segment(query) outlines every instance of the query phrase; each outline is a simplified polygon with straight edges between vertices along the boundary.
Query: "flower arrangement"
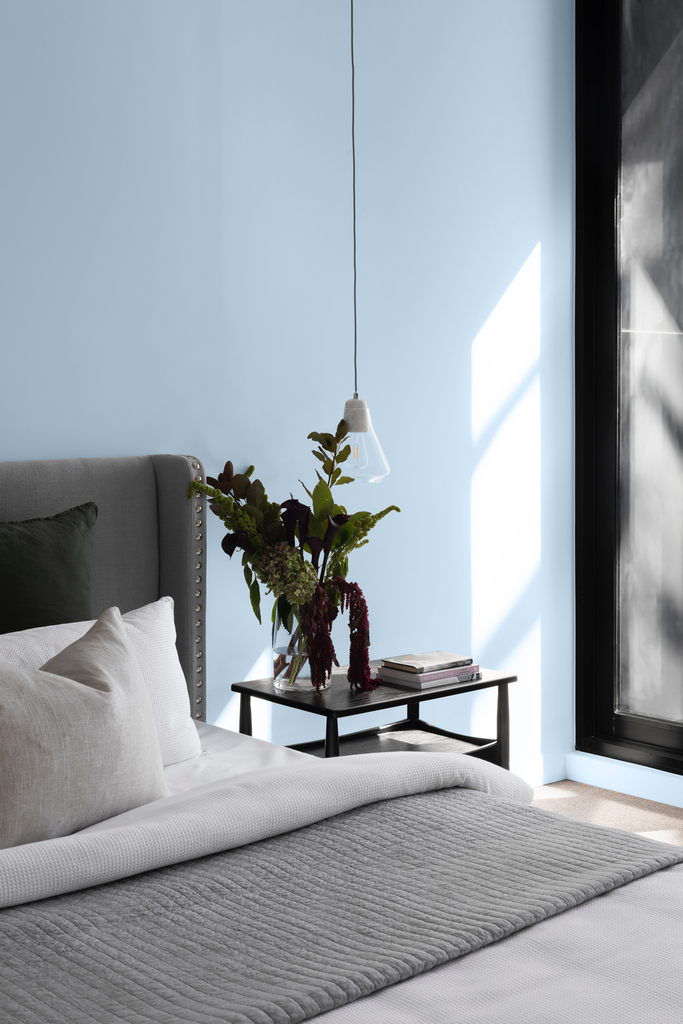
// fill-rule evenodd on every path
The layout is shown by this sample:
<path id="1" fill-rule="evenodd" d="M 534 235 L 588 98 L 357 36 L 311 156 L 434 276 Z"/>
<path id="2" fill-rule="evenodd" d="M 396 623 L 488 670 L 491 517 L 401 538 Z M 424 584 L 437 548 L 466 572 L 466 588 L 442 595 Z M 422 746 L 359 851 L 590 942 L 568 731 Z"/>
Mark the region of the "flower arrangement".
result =
<path id="1" fill-rule="evenodd" d="M 207 476 L 207 483 L 192 482 L 189 495 L 199 490 L 211 497 L 210 508 L 228 528 L 221 547 L 231 557 L 238 548 L 242 551 L 242 565 L 254 613 L 261 622 L 261 585 L 274 597 L 272 624 L 282 623 L 292 638 L 290 648 L 299 652 L 287 665 L 288 681 L 293 684 L 308 657 L 313 687 L 326 686 L 334 664 L 339 665 L 329 631 L 340 610 L 349 610 L 350 650 L 348 677 L 351 687 L 373 689 L 369 661 L 369 629 L 366 603 L 359 585 L 347 581 L 349 554 L 368 543 L 368 533 L 391 511 L 401 511 L 394 504 L 376 514 L 361 511 L 350 514 L 333 499 L 332 488 L 352 482 L 352 478 L 342 475 L 342 466 L 351 453 L 345 420 L 340 421 L 335 434 L 314 432 L 307 436 L 318 445 L 312 452 L 322 465 L 324 476 L 316 469 L 318 480 L 311 492 L 300 480 L 312 504 L 303 504 L 292 496 L 282 503 L 270 501 L 260 480 L 251 478 L 255 468 L 251 466 L 243 473 L 235 473 L 230 461 L 216 479 Z"/>

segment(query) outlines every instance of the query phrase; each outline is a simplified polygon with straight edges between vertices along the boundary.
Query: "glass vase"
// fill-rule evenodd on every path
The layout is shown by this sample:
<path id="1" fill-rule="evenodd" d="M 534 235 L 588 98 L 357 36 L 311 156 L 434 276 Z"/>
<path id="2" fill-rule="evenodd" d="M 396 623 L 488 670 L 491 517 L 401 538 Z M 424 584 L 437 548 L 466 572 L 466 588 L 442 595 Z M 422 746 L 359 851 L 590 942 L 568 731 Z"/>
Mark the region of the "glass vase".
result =
<path id="1" fill-rule="evenodd" d="M 315 688 L 312 683 L 310 665 L 306 648 L 300 645 L 300 623 L 294 615 L 290 621 L 291 631 L 287 629 L 287 625 L 280 618 L 276 604 L 273 621 L 272 641 L 273 657 L 273 677 L 275 689 L 292 692 L 307 691 Z M 327 679 L 317 690 L 326 689 L 331 683 Z"/>

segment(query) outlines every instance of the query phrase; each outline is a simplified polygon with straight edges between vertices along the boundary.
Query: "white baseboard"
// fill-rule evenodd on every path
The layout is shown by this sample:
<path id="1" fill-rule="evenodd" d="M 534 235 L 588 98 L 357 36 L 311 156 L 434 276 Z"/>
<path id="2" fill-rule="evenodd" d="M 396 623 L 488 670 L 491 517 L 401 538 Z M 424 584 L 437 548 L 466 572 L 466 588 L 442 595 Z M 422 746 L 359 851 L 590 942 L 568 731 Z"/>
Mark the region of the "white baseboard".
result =
<path id="1" fill-rule="evenodd" d="M 546 753 L 532 758 L 511 761 L 510 768 L 511 772 L 521 777 L 530 785 L 534 787 L 566 779 L 565 753 L 557 754 L 550 754 Z"/>
<path id="2" fill-rule="evenodd" d="M 683 807 L 683 776 L 584 752 L 574 751 L 566 755 L 566 779 L 678 807 Z"/>

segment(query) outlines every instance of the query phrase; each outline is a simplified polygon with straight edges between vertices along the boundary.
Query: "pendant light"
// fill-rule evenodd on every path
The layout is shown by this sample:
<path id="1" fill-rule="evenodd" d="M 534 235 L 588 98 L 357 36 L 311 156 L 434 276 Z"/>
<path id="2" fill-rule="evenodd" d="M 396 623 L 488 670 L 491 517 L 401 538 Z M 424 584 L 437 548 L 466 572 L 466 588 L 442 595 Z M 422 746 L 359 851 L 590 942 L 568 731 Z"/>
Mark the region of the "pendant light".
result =
<path id="1" fill-rule="evenodd" d="M 355 149 L 355 85 L 353 0 L 350 0 L 351 20 L 351 61 L 352 131 L 353 203 L 353 297 L 354 319 L 354 397 L 345 403 L 344 414 L 352 453 L 344 465 L 343 472 L 358 482 L 377 483 L 391 471 L 372 426 L 367 402 L 358 397 L 357 364 L 357 277 L 356 254 L 356 172 Z"/>

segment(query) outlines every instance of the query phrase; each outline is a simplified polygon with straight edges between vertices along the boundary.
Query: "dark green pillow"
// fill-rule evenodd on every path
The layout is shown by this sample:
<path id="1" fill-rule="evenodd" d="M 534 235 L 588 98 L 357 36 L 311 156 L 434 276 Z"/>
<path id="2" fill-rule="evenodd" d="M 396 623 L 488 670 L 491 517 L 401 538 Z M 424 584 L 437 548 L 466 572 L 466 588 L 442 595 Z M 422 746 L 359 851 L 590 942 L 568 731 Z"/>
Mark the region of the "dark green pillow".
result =
<path id="1" fill-rule="evenodd" d="M 0 523 L 0 634 L 42 626 L 91 619 L 90 584 L 90 569 L 93 533 L 98 511 L 95 503 L 89 502 L 49 517 L 19 522 Z"/>

